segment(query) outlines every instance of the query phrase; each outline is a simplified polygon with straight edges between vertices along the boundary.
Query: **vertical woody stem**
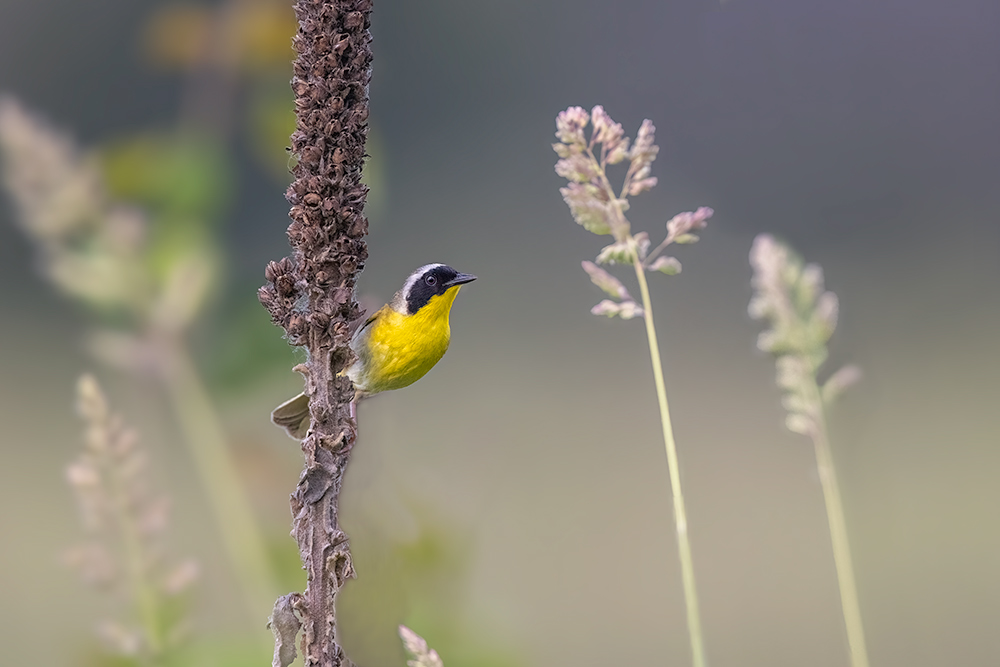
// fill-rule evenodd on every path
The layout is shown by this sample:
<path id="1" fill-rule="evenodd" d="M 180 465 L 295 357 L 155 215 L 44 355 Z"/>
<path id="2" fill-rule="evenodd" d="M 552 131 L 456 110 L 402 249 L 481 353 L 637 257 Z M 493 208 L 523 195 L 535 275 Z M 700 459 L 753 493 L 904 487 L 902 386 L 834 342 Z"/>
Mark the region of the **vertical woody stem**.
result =
<path id="1" fill-rule="evenodd" d="M 265 273 L 268 282 L 258 294 L 274 321 L 285 329 L 290 344 L 307 347 L 308 361 L 297 368 L 305 377 L 312 418 L 311 429 L 302 443 L 305 465 L 292 499 L 293 531 L 307 575 L 307 589 L 294 605 L 302 619 L 304 663 L 307 667 L 351 665 L 337 641 L 335 601 L 339 589 L 354 572 L 346 535 L 340 530 L 338 500 L 344 473 L 356 435 L 356 425 L 348 413 L 354 387 L 349 379 L 338 375 L 351 361 L 350 324 L 361 315 L 354 294 L 356 280 L 368 256 L 364 239 L 368 224 L 363 212 L 367 188 L 360 183 L 368 126 L 368 87 L 371 61 L 370 32 L 371 0 L 296 0 L 295 9 L 300 27 L 292 43 L 297 54 L 291 86 L 295 95 L 296 129 L 291 138 L 291 150 L 297 161 L 286 197 L 291 205 L 288 234 L 292 256 L 269 264 Z"/>

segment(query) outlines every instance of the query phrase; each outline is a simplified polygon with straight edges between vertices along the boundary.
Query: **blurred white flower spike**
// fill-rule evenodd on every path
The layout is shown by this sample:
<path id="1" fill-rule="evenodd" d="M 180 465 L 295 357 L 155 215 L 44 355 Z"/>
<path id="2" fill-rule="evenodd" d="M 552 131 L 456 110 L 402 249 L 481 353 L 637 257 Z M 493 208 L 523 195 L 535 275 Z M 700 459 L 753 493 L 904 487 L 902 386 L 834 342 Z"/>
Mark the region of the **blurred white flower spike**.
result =
<path id="1" fill-rule="evenodd" d="M 751 318 L 767 321 L 769 327 L 758 336 L 759 349 L 776 356 L 776 382 L 783 393 L 782 403 L 787 412 L 785 424 L 790 431 L 809 437 L 813 442 L 828 518 L 852 667 L 868 667 L 868 658 L 845 520 L 826 423 L 826 409 L 847 388 L 860 379 L 860 370 L 854 365 L 843 366 L 820 385 L 817 376 L 828 355 L 827 344 L 836 328 L 839 306 L 837 295 L 825 290 L 822 268 L 815 264 L 805 264 L 789 247 L 766 234 L 756 236 L 750 254 L 754 294 L 748 308 Z"/>
<path id="2" fill-rule="evenodd" d="M 136 436 L 110 408 L 101 388 L 92 376 L 84 375 L 77 384 L 77 408 L 85 423 L 84 447 L 67 471 L 67 479 L 76 496 L 86 534 L 84 542 L 66 554 L 67 563 L 77 569 L 86 581 L 110 593 L 123 607 L 119 618 L 102 620 L 99 624 L 99 635 L 116 655 L 137 659 L 143 664 L 160 664 L 182 646 L 186 621 L 181 596 L 198 577 L 198 566 L 193 560 L 169 563 L 164 556 L 169 509 L 168 498 L 151 492 L 150 465 L 146 452 L 140 447 Z"/>
<path id="3" fill-rule="evenodd" d="M 750 262 L 753 268 L 752 285 L 755 291 L 747 309 L 752 318 L 766 321 L 770 325 L 758 337 L 758 348 L 776 356 L 777 382 L 785 394 L 783 402 L 789 413 L 786 423 L 790 430 L 810 436 L 823 427 L 823 410 L 841 393 L 860 378 L 860 370 L 854 366 L 847 366 L 832 374 L 825 384 L 819 388 L 816 375 L 828 356 L 827 344 L 836 328 L 840 305 L 835 294 L 825 290 L 822 268 L 815 264 L 805 265 L 788 247 L 767 234 L 756 236 L 750 254 Z"/>
<path id="4" fill-rule="evenodd" d="M 431 649 L 423 638 L 415 632 L 404 625 L 399 625 L 399 634 L 403 642 L 405 650 L 410 658 L 407 662 L 408 667 L 443 667 L 443 662 L 435 650 Z"/>

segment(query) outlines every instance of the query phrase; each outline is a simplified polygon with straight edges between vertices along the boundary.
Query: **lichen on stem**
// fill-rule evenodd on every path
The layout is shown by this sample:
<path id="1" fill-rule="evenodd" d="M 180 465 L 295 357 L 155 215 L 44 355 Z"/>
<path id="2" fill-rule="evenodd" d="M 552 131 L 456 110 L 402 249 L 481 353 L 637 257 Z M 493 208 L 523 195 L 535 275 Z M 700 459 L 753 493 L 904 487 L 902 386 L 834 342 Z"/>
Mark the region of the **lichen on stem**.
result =
<path id="1" fill-rule="evenodd" d="M 302 444 L 305 464 L 292 499 L 293 529 L 307 577 L 307 587 L 295 608 L 302 616 L 304 665 L 351 665 L 337 640 L 335 602 L 338 591 L 354 571 L 346 534 L 340 529 L 338 500 L 344 473 L 357 433 L 348 408 L 354 392 L 351 380 L 338 374 L 353 360 L 349 344 L 352 324 L 362 314 L 355 298 L 355 283 L 368 255 L 364 239 L 368 224 L 363 212 L 367 191 L 361 180 L 368 126 L 368 87 L 371 61 L 370 32 L 371 0 L 299 0 L 294 4 L 299 27 L 293 43 L 297 55 L 291 84 L 295 97 L 296 129 L 291 138 L 294 180 L 286 192 L 292 221 L 287 232 L 292 251 L 290 257 L 269 264 L 265 272 L 268 283 L 259 290 L 259 298 L 275 322 L 285 330 L 289 344 L 306 347 L 309 360 L 295 369 L 303 373 L 313 422 Z"/>

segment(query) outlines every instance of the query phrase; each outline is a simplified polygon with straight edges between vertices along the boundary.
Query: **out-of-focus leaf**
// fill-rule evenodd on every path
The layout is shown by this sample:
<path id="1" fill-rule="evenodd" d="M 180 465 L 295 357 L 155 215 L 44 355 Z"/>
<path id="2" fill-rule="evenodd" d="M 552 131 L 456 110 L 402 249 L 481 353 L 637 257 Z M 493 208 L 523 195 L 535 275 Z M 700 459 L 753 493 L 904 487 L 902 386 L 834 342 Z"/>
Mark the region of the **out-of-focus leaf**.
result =
<path id="1" fill-rule="evenodd" d="M 202 297 L 212 292 L 214 280 L 222 271 L 222 259 L 216 247 L 211 233 L 199 219 L 164 217 L 156 221 L 145 260 L 147 269 L 162 290 L 168 289 L 171 283 L 175 283 L 178 278 L 177 272 L 184 270 L 184 266 L 195 266 L 199 276 L 203 279 L 199 287 Z M 148 306 L 155 306 L 155 302 L 150 302 Z"/>
<path id="2" fill-rule="evenodd" d="M 218 341 L 205 360 L 205 369 L 213 386 L 222 391 L 236 391 L 250 389 L 261 379 L 294 365 L 296 352 L 279 336 L 275 334 L 275 328 L 255 297 L 252 289 L 242 288 L 236 290 L 240 296 L 234 295 L 222 300 L 225 309 L 212 320 L 212 339 Z M 296 570 L 301 569 L 296 556 Z"/>
<path id="3" fill-rule="evenodd" d="M 194 218 L 205 221 L 213 220 L 230 199 L 233 187 L 232 167 L 223 146 L 203 136 L 146 134 L 113 145 L 104 152 L 105 175 L 109 190 L 117 198 L 146 205 L 156 218 L 162 215 L 180 218 Z"/>
<path id="4" fill-rule="evenodd" d="M 193 246 L 173 263 L 163 282 L 163 288 L 152 306 L 152 319 L 162 330 L 181 332 L 189 326 L 201 308 L 215 278 L 216 264 L 212 254 L 197 246 Z"/>

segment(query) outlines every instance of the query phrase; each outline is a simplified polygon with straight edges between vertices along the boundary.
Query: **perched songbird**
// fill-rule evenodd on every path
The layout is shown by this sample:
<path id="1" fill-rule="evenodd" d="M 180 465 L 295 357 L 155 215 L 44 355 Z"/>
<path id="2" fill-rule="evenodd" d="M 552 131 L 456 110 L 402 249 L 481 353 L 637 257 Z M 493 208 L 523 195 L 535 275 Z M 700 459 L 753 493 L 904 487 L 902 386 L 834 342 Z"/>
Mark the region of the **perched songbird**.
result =
<path id="1" fill-rule="evenodd" d="M 353 336 L 350 345 L 358 359 L 345 372 L 355 384 L 355 401 L 386 391 L 406 387 L 424 376 L 446 353 L 450 340 L 449 312 L 461 285 L 475 280 L 477 276 L 458 272 L 445 264 L 428 264 L 414 271 L 390 302 L 369 317 Z M 308 396 L 301 394 L 276 408 L 272 413 L 272 421 L 285 429 L 295 439 L 304 439 L 310 424 Z"/>

